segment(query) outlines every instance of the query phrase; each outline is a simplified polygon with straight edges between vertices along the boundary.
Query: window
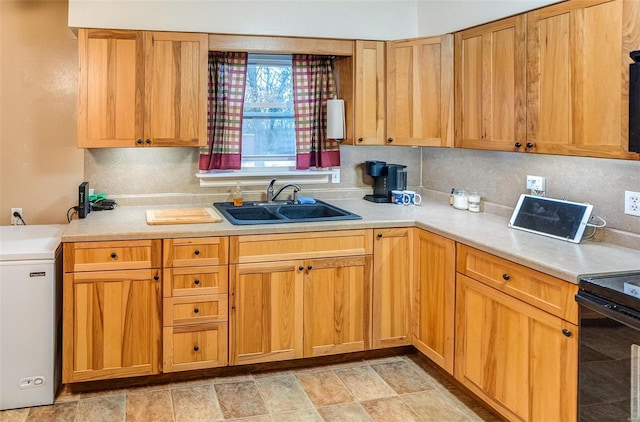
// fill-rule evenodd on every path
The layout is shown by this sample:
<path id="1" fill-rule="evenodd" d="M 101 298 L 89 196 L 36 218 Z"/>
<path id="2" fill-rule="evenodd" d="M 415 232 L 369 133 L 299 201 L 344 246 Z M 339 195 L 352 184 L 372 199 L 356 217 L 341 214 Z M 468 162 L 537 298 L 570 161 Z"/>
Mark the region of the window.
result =
<path id="1" fill-rule="evenodd" d="M 292 70 L 291 55 L 261 54 L 255 54 L 249 53 L 248 60 L 243 117 L 242 140 L 242 170 L 254 170 L 295 169 L 296 146 L 292 78 Z"/>

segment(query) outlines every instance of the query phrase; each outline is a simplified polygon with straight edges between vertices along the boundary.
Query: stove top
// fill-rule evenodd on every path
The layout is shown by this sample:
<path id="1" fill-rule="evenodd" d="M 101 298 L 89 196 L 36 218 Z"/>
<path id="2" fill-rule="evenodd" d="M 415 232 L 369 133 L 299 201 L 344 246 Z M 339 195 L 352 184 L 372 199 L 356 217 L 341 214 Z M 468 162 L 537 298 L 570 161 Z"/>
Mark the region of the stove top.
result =
<path id="1" fill-rule="evenodd" d="M 584 276 L 579 279 L 579 290 L 596 296 L 616 304 L 622 305 L 640 312 L 640 271 L 596 275 L 592 276 Z"/>

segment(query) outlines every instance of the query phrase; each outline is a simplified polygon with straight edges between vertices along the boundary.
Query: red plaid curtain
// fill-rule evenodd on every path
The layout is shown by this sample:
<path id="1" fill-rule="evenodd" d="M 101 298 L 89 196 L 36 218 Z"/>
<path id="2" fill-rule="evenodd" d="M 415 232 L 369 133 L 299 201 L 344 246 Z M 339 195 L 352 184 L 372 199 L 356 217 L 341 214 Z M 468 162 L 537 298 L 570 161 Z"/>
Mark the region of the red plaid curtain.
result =
<path id="1" fill-rule="evenodd" d="M 199 163 L 199 170 L 226 169 L 241 169 L 242 122 L 247 64 L 247 53 L 241 52 L 209 52 L 208 66 L 209 70 L 208 109 L 208 146 L 202 148 Z"/>
<path id="2" fill-rule="evenodd" d="M 331 57 L 326 56 L 304 55 L 292 55 L 294 107 L 296 134 L 296 169 L 308 169 L 312 167 L 331 167 L 340 165 L 339 145 L 335 141 L 326 137 L 326 120 L 327 100 L 332 99 L 335 93 L 335 84 Z"/>

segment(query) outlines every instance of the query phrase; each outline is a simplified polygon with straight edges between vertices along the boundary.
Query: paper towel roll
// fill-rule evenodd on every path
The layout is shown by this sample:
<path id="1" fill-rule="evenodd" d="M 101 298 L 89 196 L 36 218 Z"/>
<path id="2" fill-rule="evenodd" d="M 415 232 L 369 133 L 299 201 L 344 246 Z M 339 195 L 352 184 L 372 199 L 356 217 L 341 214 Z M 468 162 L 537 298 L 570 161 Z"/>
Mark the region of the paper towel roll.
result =
<path id="1" fill-rule="evenodd" d="M 338 99 L 334 99 L 330 100 L 327 100 L 327 138 L 335 140 L 339 142 L 344 140 L 345 134 L 344 102 L 344 100 Z"/>

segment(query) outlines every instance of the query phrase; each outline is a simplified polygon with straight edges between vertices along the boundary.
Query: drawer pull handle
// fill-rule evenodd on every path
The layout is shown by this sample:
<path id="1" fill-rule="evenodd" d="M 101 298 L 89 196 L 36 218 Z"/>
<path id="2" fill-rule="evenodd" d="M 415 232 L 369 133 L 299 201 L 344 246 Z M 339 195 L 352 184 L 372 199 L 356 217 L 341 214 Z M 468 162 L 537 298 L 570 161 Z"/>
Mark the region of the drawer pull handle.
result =
<path id="1" fill-rule="evenodd" d="M 382 233 L 378 233 L 377 236 L 378 240 L 379 239 L 383 237 L 383 234 Z"/>
<path id="2" fill-rule="evenodd" d="M 510 279 L 510 275 L 506 273 L 505 272 L 502 276 L 505 281 L 508 281 Z"/>
<path id="3" fill-rule="evenodd" d="M 308 265 L 307 268 L 307 270 L 310 270 L 308 271 L 312 270 L 313 266 L 312 268 L 312 265 Z"/>
<path id="4" fill-rule="evenodd" d="M 527 142 L 525 146 L 526 146 L 527 149 L 530 149 L 534 147 L 534 143 L 530 142 Z"/>
<path id="5" fill-rule="evenodd" d="M 197 248 L 194 252 L 195 255 L 199 255 L 200 253 L 200 252 Z"/>
<path id="6" fill-rule="evenodd" d="M 112 252 L 110 256 L 112 259 L 117 259 L 117 254 L 114 252 Z"/>
<path id="7" fill-rule="evenodd" d="M 157 274 L 153 277 L 155 281 L 158 281 L 159 279 L 159 275 Z"/>
<path id="8" fill-rule="evenodd" d="M 520 148 L 522 146 L 521 142 L 517 142 L 514 144 L 515 148 Z"/>
<path id="9" fill-rule="evenodd" d="M 358 137 L 358 142 L 363 142 L 363 138 L 361 136 L 359 139 Z"/>
<path id="10" fill-rule="evenodd" d="M 200 351 L 199 350 L 199 348 L 197 345 L 193 347 L 193 350 L 196 352 Z"/>
<path id="11" fill-rule="evenodd" d="M 194 312 L 195 314 L 199 313 L 199 308 L 195 307 L 197 308 L 194 308 Z"/>
<path id="12" fill-rule="evenodd" d="M 195 285 L 199 285 L 200 284 L 200 280 L 198 279 L 194 279 L 194 283 Z"/>
<path id="13" fill-rule="evenodd" d="M 562 330 L 563 335 L 567 336 L 565 337 L 570 337 L 572 336 L 572 332 L 568 329 L 567 330 L 566 328 Z"/>
<path id="14" fill-rule="evenodd" d="M 298 267 L 299 271 L 303 271 L 304 269 L 304 267 L 302 266 L 300 266 Z"/>

